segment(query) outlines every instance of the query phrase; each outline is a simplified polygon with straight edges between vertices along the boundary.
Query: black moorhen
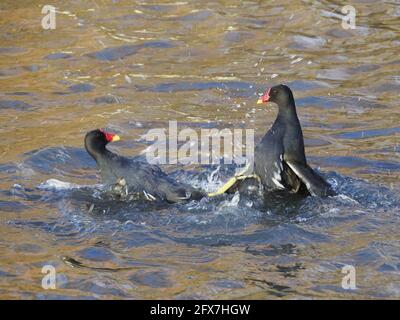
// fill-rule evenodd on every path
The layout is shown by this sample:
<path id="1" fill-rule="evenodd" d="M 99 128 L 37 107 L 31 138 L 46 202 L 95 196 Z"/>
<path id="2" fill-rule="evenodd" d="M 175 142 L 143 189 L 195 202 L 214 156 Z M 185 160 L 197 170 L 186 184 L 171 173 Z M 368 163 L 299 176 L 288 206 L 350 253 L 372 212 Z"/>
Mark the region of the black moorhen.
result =
<path id="1" fill-rule="evenodd" d="M 255 149 L 254 162 L 254 170 L 256 174 L 260 179 L 262 184 L 266 189 L 273 190 L 287 190 L 294 193 L 308 193 L 314 196 L 324 196 L 335 195 L 329 184 L 308 165 L 306 160 L 302 130 L 300 124 L 296 111 L 295 103 L 291 89 L 287 86 L 281 84 L 268 89 L 263 96 L 261 96 L 257 103 L 273 102 L 277 104 L 279 109 L 277 117 L 271 128 L 262 139 Z"/>
<path id="2" fill-rule="evenodd" d="M 170 203 L 174 203 L 191 200 L 197 200 L 205 196 L 205 193 L 188 185 L 179 183 L 171 178 L 156 165 L 152 165 L 140 159 L 130 159 L 111 152 L 105 147 L 108 143 L 120 140 L 118 135 L 109 133 L 99 129 L 87 133 L 85 137 L 85 147 L 87 151 L 95 160 L 100 171 L 101 178 L 104 184 L 112 186 L 114 192 L 126 190 L 127 194 L 143 195 L 146 200 L 164 200 Z"/>

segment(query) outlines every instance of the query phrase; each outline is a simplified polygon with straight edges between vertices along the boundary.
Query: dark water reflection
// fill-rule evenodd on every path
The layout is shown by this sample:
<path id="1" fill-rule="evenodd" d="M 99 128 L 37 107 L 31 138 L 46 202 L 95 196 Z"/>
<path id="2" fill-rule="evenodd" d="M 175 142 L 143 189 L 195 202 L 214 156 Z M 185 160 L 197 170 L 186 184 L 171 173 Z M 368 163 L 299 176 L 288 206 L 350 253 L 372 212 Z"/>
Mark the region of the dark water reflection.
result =
<path id="1" fill-rule="evenodd" d="M 358 14 L 356 30 L 341 29 L 340 4 L 329 1 L 315 1 L 311 4 L 295 1 L 140 2 L 120 0 L 108 3 L 103 1 L 57 2 L 57 30 L 45 31 L 40 28 L 40 3 L 15 1 L 1 4 L 0 89 L 0 233 L 0 298 L 72 299 L 138 298 L 399 298 L 400 241 L 398 229 L 400 218 L 399 111 L 399 4 L 353 2 Z M 262 200 L 233 195 L 176 205 L 117 202 L 103 194 L 92 159 L 84 151 L 82 143 L 85 132 L 96 127 L 106 127 L 122 135 L 122 142 L 112 146 L 113 150 L 129 156 L 138 154 L 148 145 L 142 137 L 149 129 L 166 127 L 169 120 L 177 120 L 181 128 L 254 128 L 259 138 L 276 117 L 276 107 L 259 108 L 254 101 L 267 86 L 282 82 L 294 89 L 310 161 L 334 187 L 339 196 L 324 199 L 270 196 Z M 166 170 L 182 181 L 213 191 L 234 172 L 233 166 L 166 166 Z M 52 264 L 57 270 L 57 291 L 48 291 L 41 288 L 42 265 Z M 342 290 L 342 266 L 355 265 L 357 272 L 357 290 Z"/>

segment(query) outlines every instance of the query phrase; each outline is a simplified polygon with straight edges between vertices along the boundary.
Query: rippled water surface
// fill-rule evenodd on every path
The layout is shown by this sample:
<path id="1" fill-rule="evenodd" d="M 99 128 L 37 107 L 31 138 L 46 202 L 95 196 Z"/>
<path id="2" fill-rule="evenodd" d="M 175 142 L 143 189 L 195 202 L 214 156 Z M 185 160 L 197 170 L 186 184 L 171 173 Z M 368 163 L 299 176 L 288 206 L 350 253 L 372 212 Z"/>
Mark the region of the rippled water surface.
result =
<path id="1" fill-rule="evenodd" d="M 117 1 L 52 1 L 57 7 L 56 30 L 42 30 L 41 1 L 1 1 L 0 9 L 0 297 L 37 299 L 104 298 L 269 298 L 400 298 L 400 186 L 399 103 L 400 81 L 400 5 L 394 1 L 351 1 L 357 10 L 356 29 L 347 31 L 341 27 L 341 3 L 337 1 Z M 105 127 L 121 134 L 122 142 L 112 145 L 113 150 L 126 155 L 137 155 L 147 146 L 142 136 L 151 128 L 166 127 L 169 120 L 178 120 L 180 128 L 254 128 L 258 139 L 264 134 L 276 116 L 276 107 L 271 105 L 260 107 L 255 104 L 258 95 L 267 87 L 279 83 L 287 83 L 294 91 L 305 137 L 308 159 L 333 185 L 339 196 L 324 199 L 268 197 L 264 204 L 236 195 L 179 205 L 151 206 L 147 204 L 110 201 L 101 196 L 95 163 L 83 149 L 83 135 L 92 128 Z M 178 166 L 163 168 L 181 180 L 213 191 L 228 178 L 235 168 L 223 166 Z M 41 266 L 52 264 L 57 270 L 57 290 L 43 290 Z M 349 264 L 356 268 L 356 290 L 342 290 L 342 267 Z"/>

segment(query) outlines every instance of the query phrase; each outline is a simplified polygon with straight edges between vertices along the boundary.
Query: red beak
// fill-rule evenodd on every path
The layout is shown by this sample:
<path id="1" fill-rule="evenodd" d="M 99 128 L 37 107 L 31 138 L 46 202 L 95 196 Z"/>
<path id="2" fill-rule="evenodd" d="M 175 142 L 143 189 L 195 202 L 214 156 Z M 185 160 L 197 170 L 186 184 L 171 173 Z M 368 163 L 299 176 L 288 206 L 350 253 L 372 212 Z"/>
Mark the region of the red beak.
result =
<path id="1" fill-rule="evenodd" d="M 259 104 L 268 102 L 270 98 L 269 93 L 270 93 L 270 89 L 268 89 L 264 95 L 260 97 L 258 101 L 257 100 L 257 104 Z"/>
<path id="2" fill-rule="evenodd" d="M 115 134 L 109 133 L 103 130 L 100 130 L 104 135 L 106 139 L 108 142 L 112 142 L 120 140 L 120 137 L 119 136 Z"/>

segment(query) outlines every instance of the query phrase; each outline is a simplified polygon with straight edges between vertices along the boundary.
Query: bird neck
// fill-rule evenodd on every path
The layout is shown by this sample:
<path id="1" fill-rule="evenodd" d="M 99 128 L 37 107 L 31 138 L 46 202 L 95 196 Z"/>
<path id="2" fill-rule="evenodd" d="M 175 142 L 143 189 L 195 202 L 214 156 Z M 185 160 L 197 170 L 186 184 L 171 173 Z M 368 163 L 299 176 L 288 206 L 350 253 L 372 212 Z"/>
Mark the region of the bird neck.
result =
<path id="1" fill-rule="evenodd" d="M 277 119 L 284 122 L 292 122 L 297 123 L 299 122 L 294 101 L 292 102 L 287 103 L 284 105 L 280 105 L 278 104 L 279 109 Z"/>
<path id="2" fill-rule="evenodd" d="M 85 146 L 87 151 L 94 159 L 99 165 L 112 154 L 109 150 L 107 150 L 105 146 L 95 146 L 86 144 Z"/>

